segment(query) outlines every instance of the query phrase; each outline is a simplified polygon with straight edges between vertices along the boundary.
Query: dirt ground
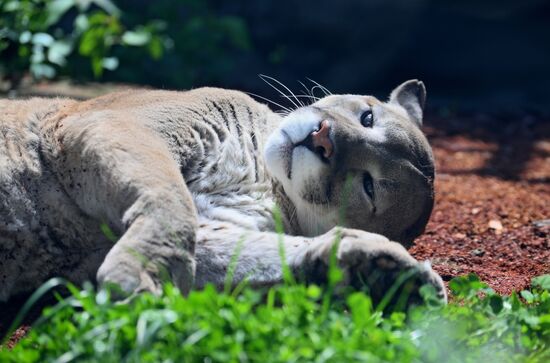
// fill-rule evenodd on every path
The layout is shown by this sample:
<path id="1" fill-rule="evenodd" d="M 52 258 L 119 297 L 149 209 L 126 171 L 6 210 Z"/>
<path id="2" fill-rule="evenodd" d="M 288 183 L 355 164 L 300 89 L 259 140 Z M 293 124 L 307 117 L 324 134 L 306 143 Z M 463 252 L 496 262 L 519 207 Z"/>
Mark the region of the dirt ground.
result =
<path id="1" fill-rule="evenodd" d="M 459 116 L 453 115 L 445 117 L 428 115 L 425 130 L 433 147 L 436 161 L 436 204 L 430 221 L 423 236 L 418 239 L 410 252 L 418 259 L 430 259 L 433 267 L 447 281 L 458 275 L 474 272 L 499 293 L 506 294 L 528 287 L 532 277 L 550 272 L 550 118 L 535 114 L 511 115 L 493 115 L 472 114 Z"/>
<path id="2" fill-rule="evenodd" d="M 416 258 L 431 260 L 433 267 L 447 281 L 456 276 L 472 272 L 476 273 L 499 293 L 506 294 L 528 287 L 532 277 L 550 272 L 550 117 L 530 113 L 493 115 L 473 114 L 454 115 L 449 112 L 432 111 L 427 114 L 425 130 L 433 147 L 437 166 L 436 187 L 436 204 L 430 221 L 423 236 L 418 239 L 411 251 Z M 0 337 L 4 333 L 23 301 L 16 301 L 9 305 L 0 306 Z M 28 325 L 23 325 L 12 337 L 7 345 L 12 346 L 28 329 Z"/>

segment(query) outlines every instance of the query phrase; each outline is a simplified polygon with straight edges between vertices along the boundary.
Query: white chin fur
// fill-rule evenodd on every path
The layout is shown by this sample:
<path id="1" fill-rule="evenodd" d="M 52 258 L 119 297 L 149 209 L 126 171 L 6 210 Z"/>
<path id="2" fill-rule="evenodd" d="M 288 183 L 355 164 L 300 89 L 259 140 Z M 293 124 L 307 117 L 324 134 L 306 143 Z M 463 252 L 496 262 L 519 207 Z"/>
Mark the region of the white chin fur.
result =
<path id="1" fill-rule="evenodd" d="M 296 208 L 300 225 L 306 235 L 315 235 L 324 232 L 325 226 L 335 224 L 332 220 L 336 217 L 328 211 L 321 211 L 319 206 L 312 206 L 300 197 L 307 181 L 319 179 L 325 166 L 319 157 L 303 146 L 295 147 L 293 146 L 302 141 L 312 132 L 318 129 L 321 119 L 319 115 L 312 109 L 302 108 L 288 115 L 276 130 L 268 138 L 264 151 L 264 157 L 268 171 L 281 183 L 286 193 Z M 312 208 L 316 211 L 316 218 L 312 218 Z"/>

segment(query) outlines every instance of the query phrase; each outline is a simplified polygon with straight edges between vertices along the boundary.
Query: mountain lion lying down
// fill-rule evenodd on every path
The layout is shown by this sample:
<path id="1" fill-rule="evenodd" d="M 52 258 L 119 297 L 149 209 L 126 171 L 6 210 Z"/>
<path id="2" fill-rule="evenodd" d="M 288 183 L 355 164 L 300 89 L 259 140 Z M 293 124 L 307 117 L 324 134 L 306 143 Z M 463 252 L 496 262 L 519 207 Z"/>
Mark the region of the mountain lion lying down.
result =
<path id="1" fill-rule="evenodd" d="M 405 249 L 424 229 L 433 205 L 434 164 L 430 147 L 420 130 L 425 94 L 424 83 L 412 79 L 395 89 L 386 103 L 371 96 L 330 95 L 281 116 L 241 92 L 206 87 L 185 92 L 137 90 L 116 93 L 85 101 L 58 99 L 0 100 L 0 302 L 16 294 L 33 290 L 51 276 L 62 276 L 78 284 L 86 280 L 118 284 L 123 292 L 159 291 L 165 274 L 184 292 L 212 283 L 222 287 L 232 256 L 240 250 L 234 274 L 235 283 L 247 278 L 252 286 L 266 286 L 282 280 L 279 240 L 283 244 L 286 261 L 296 276 L 306 281 L 323 282 L 334 245 L 338 264 L 344 272 L 344 284 L 359 286 L 366 283 L 373 297 L 380 299 L 403 271 L 416 270 L 413 293 L 418 293 L 418 286 L 427 283 L 433 285 L 441 298 L 446 298 L 441 278 L 427 266 L 414 260 Z M 282 239 L 275 231 L 274 205 L 278 205 L 286 234 Z M 104 223 L 121 238 L 115 244 L 101 231 Z"/>

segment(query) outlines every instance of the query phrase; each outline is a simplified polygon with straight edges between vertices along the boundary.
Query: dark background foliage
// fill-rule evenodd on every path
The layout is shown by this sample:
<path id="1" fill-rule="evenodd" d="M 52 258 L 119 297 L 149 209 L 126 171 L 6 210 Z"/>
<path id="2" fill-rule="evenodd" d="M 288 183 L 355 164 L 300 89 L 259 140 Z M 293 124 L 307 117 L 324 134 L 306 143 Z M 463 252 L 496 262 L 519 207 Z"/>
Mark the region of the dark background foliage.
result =
<path id="1" fill-rule="evenodd" d="M 262 74 L 274 76 L 295 90 L 301 87 L 296 81 L 311 78 L 339 93 L 374 93 L 384 97 L 394 85 L 408 78 L 421 78 L 427 83 L 431 102 L 455 106 L 493 109 L 550 108 L 550 2 L 545 0 L 455 1 L 433 0 L 355 0 L 333 1 L 328 0 L 230 1 L 211 2 L 210 11 L 214 14 L 240 17 L 248 30 L 250 46 L 240 50 L 227 45 L 212 59 L 205 48 L 197 55 L 177 51 L 173 57 L 168 56 L 162 61 L 164 65 L 140 80 L 160 87 L 175 88 L 212 84 L 248 90 L 265 95 L 268 89 L 255 75 Z M 192 85 L 178 82 L 178 67 L 184 68 L 187 57 L 203 57 Z M 194 15 L 190 5 L 179 5 L 168 22 L 174 26 L 188 22 Z M 141 5 L 131 0 L 125 0 L 121 5 L 148 6 L 147 15 L 157 2 L 141 1 Z M 162 18 L 162 10 L 154 15 Z"/>
<path id="2" fill-rule="evenodd" d="M 301 86 L 296 81 L 315 80 L 337 93 L 371 93 L 383 97 L 397 84 L 408 78 L 420 78 L 427 84 L 431 105 L 492 110 L 550 110 L 550 2 L 543 0 L 460 1 L 442 0 L 355 0 L 333 1 L 325 0 L 281 1 L 163 0 L 119 0 L 114 2 L 120 10 L 120 22 L 125 30 L 146 29 L 159 38 L 152 44 L 112 46 L 105 55 L 119 59 L 117 70 L 101 72 L 100 80 L 144 84 L 170 89 L 183 89 L 205 85 L 213 85 L 244 90 L 270 97 L 278 97 L 256 76 L 263 73 L 275 77 L 297 92 Z M 95 78 L 84 54 L 74 54 L 56 74 L 79 80 L 90 80 Z M 76 17 L 76 11 L 69 11 L 60 21 L 60 27 L 67 29 Z M 99 6 L 92 5 L 90 12 L 97 10 Z M 6 63 L 5 51 L 0 62 Z"/>
<path id="3" fill-rule="evenodd" d="M 258 87 L 250 74 L 261 73 L 271 74 L 291 84 L 296 78 L 311 77 L 336 92 L 373 92 L 384 95 L 395 85 L 408 78 L 421 78 L 427 83 L 431 101 L 441 100 L 447 104 L 471 105 L 477 108 L 510 108 L 536 106 L 548 109 L 550 104 L 550 2 L 542 0 L 492 0 L 476 1 L 412 0 L 404 1 L 392 0 L 298 1 L 282 0 L 277 2 L 261 1 L 227 2 L 222 11 L 240 14 L 248 25 L 255 51 L 242 56 L 234 70 L 224 80 L 228 85 L 244 88 Z"/>

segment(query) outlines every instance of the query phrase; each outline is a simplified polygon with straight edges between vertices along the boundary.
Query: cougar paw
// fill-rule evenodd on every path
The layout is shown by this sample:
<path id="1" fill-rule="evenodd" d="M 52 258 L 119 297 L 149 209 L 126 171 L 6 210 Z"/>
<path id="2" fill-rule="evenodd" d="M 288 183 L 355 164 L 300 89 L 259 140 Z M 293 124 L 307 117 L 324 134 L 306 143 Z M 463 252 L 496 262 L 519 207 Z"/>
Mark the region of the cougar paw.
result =
<path id="1" fill-rule="evenodd" d="M 343 240 L 339 252 L 339 265 L 346 273 L 347 283 L 356 288 L 366 288 L 375 302 L 379 302 L 387 296 L 393 306 L 400 301 L 406 305 L 422 303 L 423 299 L 420 295 L 420 288 L 427 284 L 433 286 L 436 292 L 436 296 L 442 300 L 446 301 L 446 295 L 445 288 L 441 279 L 431 268 L 428 263 L 419 263 L 400 245 L 394 242 L 368 244 L 360 241 Z"/>
<path id="2" fill-rule="evenodd" d="M 152 273 L 139 264 L 133 261 L 129 262 L 108 258 L 100 267 L 97 273 L 97 283 L 101 286 L 110 288 L 111 296 L 116 300 L 123 299 L 133 294 L 144 292 L 150 292 L 159 295 L 162 289 L 159 279 Z"/>
<path id="3" fill-rule="evenodd" d="M 433 286 L 437 295 L 441 300 L 446 301 L 446 294 L 444 285 L 438 274 L 434 272 L 428 264 L 416 261 L 403 246 L 384 237 L 376 234 L 354 230 L 342 230 L 337 237 L 331 241 L 327 239 L 312 256 L 317 262 L 316 267 L 317 273 L 322 272 L 327 269 L 332 251 L 337 248 L 335 252 L 338 265 L 344 273 L 343 285 L 351 286 L 357 289 L 366 289 L 375 303 L 379 303 L 386 297 L 391 305 L 400 304 L 409 305 L 422 303 L 423 299 L 420 295 L 420 287 L 427 284 Z"/>

